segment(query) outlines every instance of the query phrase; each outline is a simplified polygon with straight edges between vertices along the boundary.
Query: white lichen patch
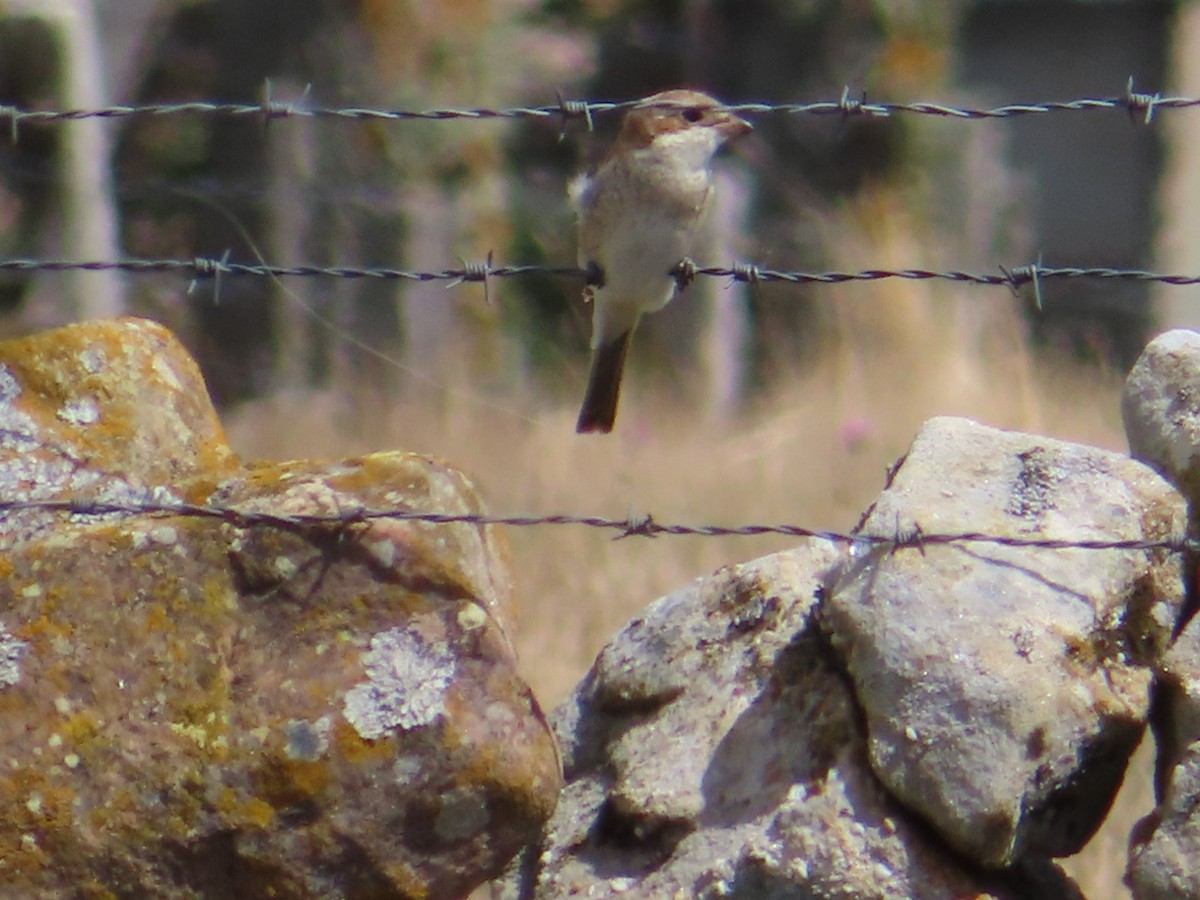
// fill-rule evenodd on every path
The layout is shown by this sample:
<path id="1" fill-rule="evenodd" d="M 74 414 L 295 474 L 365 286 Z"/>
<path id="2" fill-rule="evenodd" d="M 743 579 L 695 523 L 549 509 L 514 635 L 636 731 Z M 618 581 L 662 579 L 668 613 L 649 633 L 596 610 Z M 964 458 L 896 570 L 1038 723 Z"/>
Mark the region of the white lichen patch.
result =
<path id="1" fill-rule="evenodd" d="M 16 404 L 22 393 L 21 385 L 8 367 L 0 364 L 0 449 L 28 449 L 35 444 L 36 424 L 33 418 Z"/>
<path id="2" fill-rule="evenodd" d="M 160 525 L 150 529 L 148 536 L 151 541 L 157 544 L 164 545 L 174 545 L 178 540 L 178 532 L 173 526 L 167 525 Z"/>
<path id="3" fill-rule="evenodd" d="M 361 657 L 367 680 L 350 690 L 344 698 L 343 713 L 346 719 L 363 739 L 376 740 L 393 728 L 408 730 L 430 724 L 444 712 L 445 693 L 455 671 L 455 659 L 446 647 L 430 645 L 418 635 L 402 628 L 395 628 L 372 636 L 369 649 Z"/>
<path id="4" fill-rule="evenodd" d="M 22 392 L 20 384 L 8 366 L 4 365 L 0 365 L 0 404 L 7 403 L 19 397 Z"/>
<path id="5" fill-rule="evenodd" d="M 103 348 L 99 346 L 89 346 L 82 349 L 79 354 L 79 359 L 82 366 L 87 373 L 94 375 L 98 374 L 103 370 L 107 363 L 107 355 Z"/>
<path id="6" fill-rule="evenodd" d="M 67 403 L 57 411 L 57 417 L 61 420 L 70 424 L 79 425 L 88 425 L 95 424 L 100 419 L 100 411 L 99 406 L 95 399 L 89 397 L 75 400 Z"/>
<path id="7" fill-rule="evenodd" d="M 104 503 L 136 505 L 143 504 L 169 506 L 180 502 L 179 496 L 169 488 L 160 485 L 146 486 L 135 485 L 118 478 L 108 478 L 101 484 L 96 492 L 96 499 Z"/>
<path id="8" fill-rule="evenodd" d="M 0 623 L 0 689 L 17 684 L 21 676 L 20 663 L 28 648 L 28 644 L 14 637 L 4 626 Z"/>

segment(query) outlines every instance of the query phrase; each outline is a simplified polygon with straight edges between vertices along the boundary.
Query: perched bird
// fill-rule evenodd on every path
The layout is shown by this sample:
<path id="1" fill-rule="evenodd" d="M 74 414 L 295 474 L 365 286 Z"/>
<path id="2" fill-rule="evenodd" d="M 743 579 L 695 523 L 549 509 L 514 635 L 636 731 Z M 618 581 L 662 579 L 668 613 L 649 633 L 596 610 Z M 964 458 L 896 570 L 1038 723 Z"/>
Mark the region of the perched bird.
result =
<path id="1" fill-rule="evenodd" d="M 671 90 L 648 97 L 627 113 L 615 143 L 595 174 L 575 181 L 570 192 L 579 214 L 579 263 L 589 273 L 585 297 L 593 302 L 592 365 L 577 425 L 577 432 L 611 432 L 614 423 L 623 368 L 631 336 L 642 314 L 662 309 L 685 283 L 681 264 L 688 258 L 695 233 L 710 202 L 713 186 L 710 162 L 724 141 L 751 130 L 752 126 L 703 93 L 689 90 Z"/>

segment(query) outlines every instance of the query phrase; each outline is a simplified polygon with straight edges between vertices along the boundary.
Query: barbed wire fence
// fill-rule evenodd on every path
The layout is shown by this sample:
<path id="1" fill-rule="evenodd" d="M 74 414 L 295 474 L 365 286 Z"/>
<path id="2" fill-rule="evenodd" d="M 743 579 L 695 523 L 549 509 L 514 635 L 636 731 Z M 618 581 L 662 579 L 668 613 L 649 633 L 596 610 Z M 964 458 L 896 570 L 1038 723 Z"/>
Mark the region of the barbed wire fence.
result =
<path id="1" fill-rule="evenodd" d="M 27 124 L 52 124 L 96 118 L 109 119 L 187 115 L 209 115 L 236 118 L 257 118 L 268 121 L 292 118 L 337 119 L 347 121 L 380 121 L 384 122 L 519 119 L 559 120 L 565 128 L 570 121 L 581 120 L 590 128 L 594 116 L 655 105 L 645 100 L 605 101 L 560 98 L 556 104 L 538 106 L 408 109 L 377 109 L 362 107 L 323 107 L 306 105 L 304 101 L 279 101 L 272 98 L 269 83 L 260 103 L 228 103 L 204 101 L 135 105 L 117 105 L 94 109 L 62 110 L 28 110 L 0 104 L 0 125 L 7 120 L 11 139 L 18 140 L 21 127 Z M 976 108 L 933 102 L 869 102 L 864 95 L 854 96 L 847 86 L 839 99 L 800 103 L 748 103 L 726 104 L 719 107 L 738 114 L 755 115 L 778 114 L 882 118 L 904 113 L 962 120 L 1002 119 L 1044 114 L 1107 111 L 1125 112 L 1132 119 L 1148 125 L 1159 111 L 1200 107 L 1200 98 L 1137 92 L 1131 78 L 1123 94 L 1107 97 L 1084 97 L 1062 101 L 1010 104 L 989 108 Z"/>
<path id="2" fill-rule="evenodd" d="M 1073 540 L 966 532 L 928 533 L 913 523 L 887 535 L 814 529 L 794 524 L 703 524 L 661 523 L 648 513 L 621 519 L 578 514 L 496 515 L 351 507 L 334 514 L 281 514 L 234 506 L 153 501 L 115 502 L 80 499 L 0 499 L 0 516 L 37 512 L 86 519 L 138 515 L 179 516 L 217 520 L 238 527 L 268 526 L 282 529 L 351 528 L 382 520 L 431 524 L 511 527 L 576 526 L 615 532 L 614 539 L 667 536 L 746 537 L 773 535 L 824 540 L 855 548 L 918 549 L 947 544 L 975 544 L 1032 549 L 1200 553 L 1200 538 L 1178 535 L 1162 539 Z M 269 83 L 260 103 L 195 102 L 110 106 L 92 109 L 36 110 L 0 105 L 0 135 L 6 127 L 13 142 L 27 126 L 49 126 L 81 120 L 195 115 L 261 119 L 264 123 L 295 118 L 385 122 L 472 121 L 532 119 L 558 122 L 563 132 L 577 120 L 591 130 L 594 117 L 647 105 L 642 99 L 617 102 L 563 99 L 552 105 L 485 108 L 376 109 L 360 107 L 320 107 L 272 99 Z M 224 277 L 368 279 L 402 281 L 488 284 L 489 280 L 539 275 L 584 280 L 589 273 L 578 267 L 494 263 L 492 257 L 451 269 L 422 271 L 393 268 L 233 262 L 226 253 L 222 258 L 76 260 L 0 259 L 0 272 L 116 271 L 128 274 L 178 274 L 191 280 L 213 279 L 215 292 Z M 1137 92 L 1131 78 L 1121 95 L 974 108 L 933 102 L 872 102 L 845 89 L 838 100 L 783 104 L 751 103 L 727 104 L 724 108 L 742 115 L 805 115 L 880 118 L 906 114 L 969 122 L 1044 115 L 1119 112 L 1146 126 L 1161 112 L 1200 108 L 1200 98 Z M 1032 285 L 1039 308 L 1043 281 L 1091 279 L 1147 282 L 1170 286 L 1200 285 L 1200 274 L 1163 273 L 1135 268 L 1048 266 L 1040 261 L 998 268 L 995 273 L 913 268 L 848 271 L 805 271 L 764 268 L 752 263 L 712 266 L 688 263 L 679 277 L 709 277 L 750 284 L 773 283 L 829 285 L 887 280 L 936 280 L 1017 290 Z"/>
<path id="3" fill-rule="evenodd" d="M 110 106 L 94 109 L 36 110 L 0 105 L 0 134 L 7 121 L 10 140 L 17 141 L 24 126 L 62 124 L 80 120 L 204 116 L 260 119 L 266 122 L 295 118 L 391 122 L 472 121 L 533 119 L 559 121 L 564 131 L 572 121 L 582 121 L 590 130 L 594 117 L 649 105 L 646 100 L 598 101 L 559 98 L 556 104 L 540 106 L 408 109 L 308 106 L 302 101 L 275 101 L 268 83 L 261 103 L 191 102 Z M 19 273 L 87 271 L 135 274 L 179 273 L 194 281 L 232 276 L 275 278 L 302 277 L 460 283 L 529 276 L 546 276 L 584 279 L 587 273 L 578 267 L 464 262 L 462 267 L 432 272 L 385 267 L 325 266 L 238 262 L 223 258 L 78 260 L 0 259 L 0 271 Z M 1137 123 L 1149 125 L 1159 112 L 1200 108 L 1200 98 L 1137 91 L 1131 77 L 1123 94 L 977 108 L 934 102 L 871 102 L 846 88 L 838 99 L 801 103 L 736 103 L 721 107 L 742 115 L 805 115 L 880 118 L 909 114 L 963 121 L 980 121 L 1065 113 L 1121 112 Z M 1133 268 L 1110 267 L 1046 266 L 1041 261 L 1001 267 L 994 273 L 914 268 L 847 271 L 791 271 L 760 267 L 754 263 L 690 266 L 686 275 L 729 279 L 741 283 L 836 284 L 894 279 L 947 281 L 981 286 L 1005 286 L 1013 291 L 1031 284 L 1041 306 L 1040 286 L 1043 281 L 1088 279 L 1147 282 L 1173 286 L 1200 285 L 1200 274 L 1161 273 Z"/>
<path id="4" fill-rule="evenodd" d="M 580 267 L 535 265 L 496 265 L 488 261 L 468 263 L 462 267 L 437 271 L 418 271 L 384 267 L 363 267 L 234 263 L 225 258 L 198 257 L 190 259 L 138 259 L 83 261 L 26 259 L 0 259 L 0 272 L 120 271 L 133 274 L 178 273 L 195 279 L 228 276 L 251 276 L 269 278 L 303 277 L 461 283 L 536 275 L 556 276 L 584 280 L 590 274 Z M 1105 267 L 1055 267 L 1034 263 L 1008 268 L 1001 266 L 997 273 L 975 273 L 956 270 L 902 269 L 871 269 L 852 272 L 830 271 L 785 271 L 762 268 L 752 263 L 738 263 L 727 267 L 690 265 L 684 278 L 699 277 L 723 278 L 743 283 L 835 284 L 893 279 L 912 280 L 940 280 L 974 285 L 1005 286 L 1014 290 L 1031 284 L 1037 287 L 1042 281 L 1091 279 L 1136 281 L 1178 286 L 1200 285 L 1200 275 L 1160 273 L 1140 269 Z"/>
<path id="5" fill-rule="evenodd" d="M 1181 535 L 1160 539 L 1098 539 L 1080 540 L 993 534 L 974 531 L 948 532 L 926 532 L 917 524 L 901 525 L 890 535 L 815 529 L 789 523 L 736 525 L 660 523 L 650 514 L 634 515 L 622 519 L 576 514 L 520 515 L 426 512 L 399 508 L 375 509 L 352 505 L 332 514 L 275 513 L 232 505 L 153 501 L 44 500 L 0 500 L 0 517 L 10 513 L 37 512 L 65 514 L 78 519 L 139 515 L 177 516 L 216 520 L 241 528 L 266 526 L 286 530 L 325 528 L 349 529 L 376 521 L 413 522 L 435 525 L 459 524 L 521 528 L 548 526 L 576 526 L 615 532 L 614 538 L 674 536 L 681 537 L 753 537 L 771 535 L 816 539 L 861 548 L 879 547 L 893 551 L 907 548 L 923 551 L 929 546 L 967 543 L 1031 549 L 1063 550 L 1200 552 L 1200 539 Z"/>

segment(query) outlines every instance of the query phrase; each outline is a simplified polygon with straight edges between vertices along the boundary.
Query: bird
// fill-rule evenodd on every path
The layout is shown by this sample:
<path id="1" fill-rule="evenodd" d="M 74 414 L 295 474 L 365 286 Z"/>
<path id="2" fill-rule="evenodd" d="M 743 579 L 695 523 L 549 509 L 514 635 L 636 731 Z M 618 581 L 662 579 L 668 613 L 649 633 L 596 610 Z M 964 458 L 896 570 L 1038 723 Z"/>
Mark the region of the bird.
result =
<path id="1" fill-rule="evenodd" d="M 584 298 L 592 303 L 591 368 L 576 427 L 578 433 L 610 433 L 615 421 L 622 374 L 632 333 L 643 314 L 660 310 L 687 284 L 692 243 L 713 194 L 712 160 L 717 150 L 728 140 L 751 131 L 752 126 L 709 95 L 695 90 L 673 89 L 640 100 L 626 114 L 611 149 L 594 174 L 576 179 L 569 191 L 578 215 L 578 260 L 586 275 Z"/>

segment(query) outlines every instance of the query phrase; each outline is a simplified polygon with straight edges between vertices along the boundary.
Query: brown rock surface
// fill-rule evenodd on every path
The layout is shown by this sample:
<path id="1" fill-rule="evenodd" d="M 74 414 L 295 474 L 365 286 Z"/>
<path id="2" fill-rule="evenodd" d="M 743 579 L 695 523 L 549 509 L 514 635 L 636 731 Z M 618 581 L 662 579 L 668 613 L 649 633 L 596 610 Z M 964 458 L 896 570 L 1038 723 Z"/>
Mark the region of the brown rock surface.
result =
<path id="1" fill-rule="evenodd" d="M 208 503 L 246 513 L 344 515 L 336 524 L 253 523 L 243 518 L 29 511 L 5 515 L 0 608 L 0 882 L 15 896 L 454 897 L 496 873 L 538 830 L 553 808 L 561 777 L 552 738 L 526 685 L 517 677 L 509 641 L 510 575 L 496 537 L 488 527 L 354 519 L 354 510 L 388 508 L 468 513 L 481 511 L 470 482 L 442 463 L 396 452 L 337 462 L 240 466 L 226 445 L 193 363 L 165 330 L 140 320 L 77 326 L 0 346 L 0 477 L 6 499 L 94 498 L 113 502 Z"/>

